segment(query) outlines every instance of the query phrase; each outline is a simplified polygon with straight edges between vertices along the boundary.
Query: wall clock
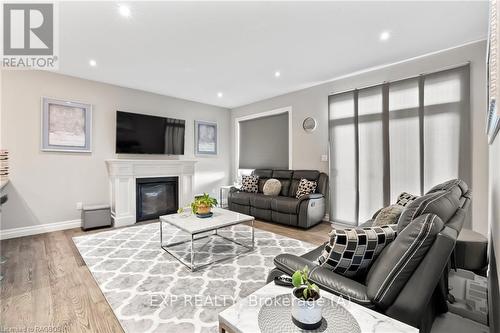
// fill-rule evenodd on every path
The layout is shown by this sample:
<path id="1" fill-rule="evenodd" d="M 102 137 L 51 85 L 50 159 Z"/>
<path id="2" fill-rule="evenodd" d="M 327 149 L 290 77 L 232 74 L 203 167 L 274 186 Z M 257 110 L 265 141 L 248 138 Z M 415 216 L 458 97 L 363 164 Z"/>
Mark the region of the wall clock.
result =
<path id="1" fill-rule="evenodd" d="M 305 118 L 302 125 L 304 130 L 305 131 L 309 133 L 314 131 L 317 127 L 317 120 L 311 117 L 306 117 L 308 118 Z"/>

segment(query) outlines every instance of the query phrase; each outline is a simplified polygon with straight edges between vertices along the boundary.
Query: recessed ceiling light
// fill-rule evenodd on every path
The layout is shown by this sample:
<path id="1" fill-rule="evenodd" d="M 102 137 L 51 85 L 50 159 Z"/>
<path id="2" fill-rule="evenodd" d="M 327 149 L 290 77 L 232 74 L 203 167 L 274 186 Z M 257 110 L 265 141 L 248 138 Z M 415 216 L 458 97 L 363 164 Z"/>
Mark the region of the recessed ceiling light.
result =
<path id="1" fill-rule="evenodd" d="M 390 32 L 388 31 L 383 31 L 380 35 L 379 37 L 381 41 L 387 41 L 391 36 Z"/>
<path id="2" fill-rule="evenodd" d="M 274 74 L 274 75 L 276 78 L 280 77 L 281 74 L 280 71 L 276 71 Z"/>
<path id="3" fill-rule="evenodd" d="M 222 92 L 218 92 L 217 95 L 218 98 L 222 98 L 223 97 L 223 93 Z"/>
<path id="4" fill-rule="evenodd" d="M 119 12 L 121 16 L 126 17 L 130 17 L 131 15 L 131 11 L 129 7 L 125 5 L 120 5 L 119 8 Z"/>
<path id="5" fill-rule="evenodd" d="M 90 61 L 89 59 L 89 65 L 93 67 L 94 67 L 98 64 L 97 63 L 95 60 L 91 59 Z"/>

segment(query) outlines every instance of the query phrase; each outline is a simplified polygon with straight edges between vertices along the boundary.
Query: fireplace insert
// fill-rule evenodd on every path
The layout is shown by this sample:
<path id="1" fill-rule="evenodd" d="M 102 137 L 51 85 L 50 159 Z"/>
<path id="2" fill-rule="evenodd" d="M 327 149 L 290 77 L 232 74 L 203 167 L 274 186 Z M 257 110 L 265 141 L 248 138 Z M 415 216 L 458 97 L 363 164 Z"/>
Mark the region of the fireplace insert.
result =
<path id="1" fill-rule="evenodd" d="M 178 177 L 157 177 L 153 178 L 136 178 L 136 221 L 140 221 L 156 219 L 160 216 L 177 212 L 178 208 Z"/>

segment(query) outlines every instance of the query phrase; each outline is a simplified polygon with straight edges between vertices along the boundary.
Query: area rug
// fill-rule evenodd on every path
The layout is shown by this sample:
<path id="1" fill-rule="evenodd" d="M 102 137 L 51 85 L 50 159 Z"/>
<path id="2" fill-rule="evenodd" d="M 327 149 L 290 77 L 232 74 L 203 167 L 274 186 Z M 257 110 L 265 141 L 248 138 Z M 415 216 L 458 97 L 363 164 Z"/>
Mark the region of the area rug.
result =
<path id="1" fill-rule="evenodd" d="M 72 238 L 76 246 L 123 328 L 125 332 L 198 332 L 203 333 L 218 332 L 218 313 L 266 284 L 267 273 L 274 267 L 273 258 L 280 253 L 290 253 L 301 255 L 315 247 L 314 245 L 261 230 L 255 228 L 255 249 L 251 252 L 205 267 L 198 271 L 192 272 L 171 255 L 160 248 L 159 222 L 97 233 Z M 195 243 L 197 265 L 232 254 L 237 254 L 246 249 L 219 237 L 208 237 Z M 244 244 L 249 244 L 251 237 L 251 228 L 245 225 L 239 225 L 219 231 L 219 234 Z M 184 234 L 174 227 L 163 225 L 164 243 L 188 239 Z M 188 244 L 173 247 L 175 254 L 189 260 Z"/>

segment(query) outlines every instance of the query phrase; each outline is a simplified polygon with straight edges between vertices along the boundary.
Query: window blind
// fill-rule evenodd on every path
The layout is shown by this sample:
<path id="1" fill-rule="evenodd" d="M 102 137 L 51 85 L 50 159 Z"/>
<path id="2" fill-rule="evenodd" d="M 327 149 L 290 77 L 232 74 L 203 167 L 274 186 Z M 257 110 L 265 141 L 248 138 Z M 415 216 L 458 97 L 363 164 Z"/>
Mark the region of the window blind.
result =
<path id="1" fill-rule="evenodd" d="M 287 169 L 289 161 L 289 137 L 288 112 L 280 114 L 248 120 L 239 122 L 239 169 L 277 168 Z"/>
<path id="2" fill-rule="evenodd" d="M 367 88 L 359 89 L 329 96 L 330 183 L 330 216 L 333 221 L 355 225 L 365 222 L 380 208 L 395 202 L 398 195 L 403 192 L 421 195 L 431 187 L 452 178 L 460 178 L 471 184 L 470 108 L 469 65 L 393 82 L 388 82 Z"/>

